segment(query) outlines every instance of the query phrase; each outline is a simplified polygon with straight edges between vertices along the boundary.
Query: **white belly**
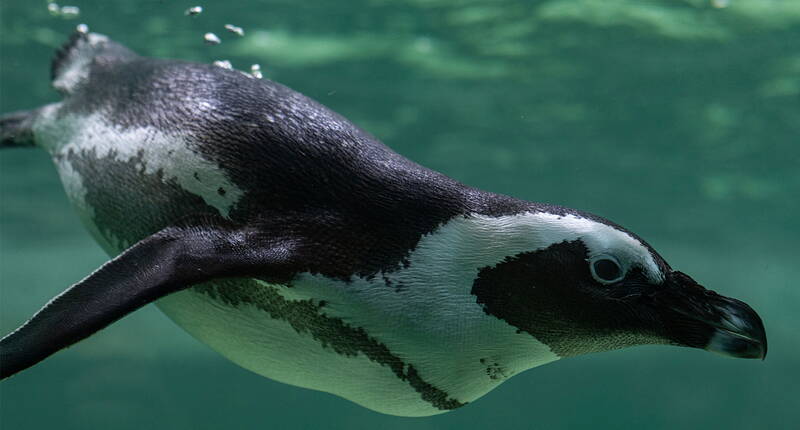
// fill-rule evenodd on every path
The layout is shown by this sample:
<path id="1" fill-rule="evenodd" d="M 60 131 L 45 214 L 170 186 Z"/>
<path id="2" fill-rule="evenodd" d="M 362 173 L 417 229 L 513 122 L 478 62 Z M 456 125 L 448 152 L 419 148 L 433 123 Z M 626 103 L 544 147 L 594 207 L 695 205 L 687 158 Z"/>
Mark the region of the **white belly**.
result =
<path id="1" fill-rule="evenodd" d="M 232 361 L 256 373 L 285 383 L 332 393 L 379 412 L 407 416 L 425 416 L 444 412 L 477 399 L 518 372 L 557 359 L 548 348 L 526 334 L 521 335 L 502 321 L 487 316 L 477 307 L 458 305 L 459 300 L 454 298 L 447 303 L 427 307 L 418 303 L 419 291 L 387 291 L 387 286 L 359 278 L 348 283 L 305 274 L 298 277 L 291 287 L 270 285 L 254 280 L 223 281 L 214 287 L 205 285 L 169 296 L 157 302 L 161 309 L 188 332 Z M 213 292 L 226 291 L 231 295 L 227 298 Z M 246 294 L 236 291 L 246 287 Z"/>
<path id="2" fill-rule="evenodd" d="M 292 325 L 289 321 L 271 318 L 266 312 L 251 304 L 244 304 L 234 307 L 192 290 L 186 290 L 160 300 L 157 305 L 173 320 L 191 334 L 237 364 L 260 375 L 285 383 L 335 394 L 377 411 L 394 415 L 422 416 L 445 412 L 434 407 L 423 399 L 407 382 L 402 380 L 387 366 L 371 360 L 362 351 L 352 355 L 337 353 L 331 345 L 325 346 L 309 332 Z"/>

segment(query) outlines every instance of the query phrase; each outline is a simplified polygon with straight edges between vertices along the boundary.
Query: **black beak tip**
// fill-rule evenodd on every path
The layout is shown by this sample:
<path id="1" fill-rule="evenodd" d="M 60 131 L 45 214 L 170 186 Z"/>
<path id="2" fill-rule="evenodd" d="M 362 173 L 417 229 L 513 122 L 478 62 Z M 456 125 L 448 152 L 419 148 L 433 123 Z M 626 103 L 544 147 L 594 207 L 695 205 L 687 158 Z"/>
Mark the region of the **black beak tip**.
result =
<path id="1" fill-rule="evenodd" d="M 766 333 L 760 317 L 748 306 L 740 302 L 742 306 L 737 309 L 729 308 L 729 312 L 724 319 L 722 324 L 716 326 L 705 349 L 728 356 L 738 358 L 758 359 L 765 360 L 768 348 Z"/>
<path id="2" fill-rule="evenodd" d="M 659 292 L 656 303 L 668 303 L 667 307 L 671 312 L 671 317 L 664 318 L 672 333 L 668 338 L 676 340 L 676 344 L 701 348 L 730 357 L 765 360 L 767 353 L 767 340 L 765 328 L 759 315 L 746 302 L 720 295 L 701 286 L 686 274 L 674 270 L 667 277 L 667 288 Z"/>

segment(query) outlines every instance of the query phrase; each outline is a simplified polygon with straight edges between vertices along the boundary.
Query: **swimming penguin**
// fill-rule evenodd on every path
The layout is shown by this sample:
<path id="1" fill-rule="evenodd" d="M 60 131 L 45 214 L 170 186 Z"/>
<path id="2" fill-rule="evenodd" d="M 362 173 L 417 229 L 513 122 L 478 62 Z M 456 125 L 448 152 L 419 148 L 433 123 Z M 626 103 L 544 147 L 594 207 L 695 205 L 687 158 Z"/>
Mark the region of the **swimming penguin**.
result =
<path id="1" fill-rule="evenodd" d="M 39 146 L 51 153 L 68 196 L 93 236 L 113 259 L 50 301 L 27 322 L 0 340 L 0 377 L 8 377 L 89 336 L 152 301 L 182 328 L 238 365 L 277 381 L 336 394 L 373 410 L 393 415 L 420 416 L 442 413 L 472 402 L 517 373 L 561 358 L 643 344 L 667 344 L 698 348 L 740 358 L 765 358 L 768 346 L 762 320 L 746 303 L 711 292 L 669 264 L 639 236 L 606 219 L 574 209 L 526 201 L 475 189 L 407 160 L 326 107 L 282 85 L 211 65 L 141 57 L 103 35 L 78 31 L 58 52 L 52 64 L 53 86 L 64 95 L 63 101 L 0 118 L 2 146 Z"/>

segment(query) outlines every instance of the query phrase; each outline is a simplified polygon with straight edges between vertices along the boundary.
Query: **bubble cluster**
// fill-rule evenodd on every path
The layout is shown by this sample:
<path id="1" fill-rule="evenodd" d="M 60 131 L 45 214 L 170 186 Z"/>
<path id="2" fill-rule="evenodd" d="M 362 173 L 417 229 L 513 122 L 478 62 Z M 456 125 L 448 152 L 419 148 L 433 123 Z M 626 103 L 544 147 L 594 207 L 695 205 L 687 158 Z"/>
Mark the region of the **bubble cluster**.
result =
<path id="1" fill-rule="evenodd" d="M 80 14 L 80 8 L 76 6 L 60 6 L 54 2 L 50 2 L 47 6 L 48 11 L 52 16 L 56 16 L 68 19 L 77 18 Z"/>
<path id="2" fill-rule="evenodd" d="M 80 11 L 79 7 L 75 6 L 63 6 L 60 11 L 61 15 L 66 18 L 73 18 L 79 16 L 80 12 Z"/>
<path id="3" fill-rule="evenodd" d="M 61 6 L 54 2 L 48 2 L 47 7 L 50 15 L 69 19 L 78 17 L 80 14 L 80 9 L 76 6 Z M 241 71 L 244 75 L 253 78 L 260 79 L 264 78 L 260 64 L 252 64 L 249 69 L 249 72 Z M 212 32 L 206 32 L 203 36 L 204 43 L 212 46 L 222 44 L 221 38 Z M 242 38 L 245 34 L 243 28 L 232 24 L 225 24 L 223 29 Z M 203 7 L 198 5 L 189 8 L 184 11 L 184 15 L 195 17 L 203 13 Z M 230 70 L 234 70 L 232 63 L 228 60 L 218 60 L 211 63 L 215 66 Z M 88 34 L 90 28 L 85 24 L 82 23 L 76 26 L 76 31 L 84 34 Z M 713 0 L 716 1 L 726 1 L 724 0 Z"/>
<path id="4" fill-rule="evenodd" d="M 243 74 L 249 77 L 257 79 L 262 79 L 263 75 L 260 64 L 251 64 L 249 72 L 239 70 Z M 221 38 L 212 32 L 208 32 L 203 35 L 204 42 L 208 45 L 218 45 L 222 43 Z M 242 38 L 245 34 L 243 28 L 232 24 L 225 24 L 223 29 Z M 232 63 L 228 60 L 215 60 L 212 64 L 223 69 L 234 70 Z M 186 10 L 184 14 L 188 16 L 197 16 L 203 12 L 203 8 L 200 6 L 195 6 Z"/>

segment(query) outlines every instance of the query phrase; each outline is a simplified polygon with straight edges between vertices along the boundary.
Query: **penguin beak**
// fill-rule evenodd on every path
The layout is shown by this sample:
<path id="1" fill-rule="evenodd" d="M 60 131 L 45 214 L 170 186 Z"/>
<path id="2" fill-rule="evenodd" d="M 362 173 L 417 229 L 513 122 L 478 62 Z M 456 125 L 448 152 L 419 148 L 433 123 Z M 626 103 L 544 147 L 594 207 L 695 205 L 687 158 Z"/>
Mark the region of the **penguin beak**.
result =
<path id="1" fill-rule="evenodd" d="M 652 299 L 665 311 L 662 315 L 662 328 L 666 331 L 665 335 L 674 342 L 682 345 L 699 348 L 731 357 L 765 359 L 767 351 L 767 342 L 765 330 L 761 318 L 750 306 L 741 301 L 723 296 L 701 286 L 691 278 L 681 272 L 675 271 L 668 275 L 665 285 Z"/>
<path id="2" fill-rule="evenodd" d="M 755 311 L 742 301 L 719 296 L 728 301 L 721 315 L 721 321 L 717 324 L 712 324 L 714 331 L 705 349 L 709 351 L 737 358 L 756 358 L 765 359 L 767 352 L 767 342 L 765 330 L 762 321 Z"/>

